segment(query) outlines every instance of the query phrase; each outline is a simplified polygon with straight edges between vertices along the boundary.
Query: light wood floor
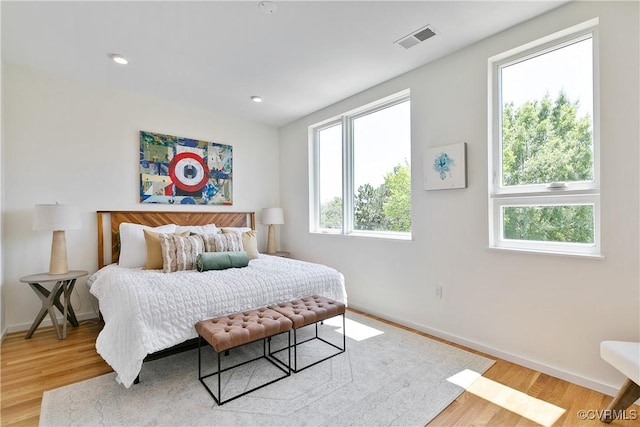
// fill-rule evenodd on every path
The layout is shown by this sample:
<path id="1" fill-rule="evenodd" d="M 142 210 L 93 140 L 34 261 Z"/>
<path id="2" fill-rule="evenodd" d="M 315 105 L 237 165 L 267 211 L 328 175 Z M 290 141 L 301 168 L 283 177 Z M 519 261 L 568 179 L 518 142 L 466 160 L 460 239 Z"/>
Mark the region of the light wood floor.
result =
<path id="1" fill-rule="evenodd" d="M 24 340 L 24 333 L 9 334 L 2 343 L 0 355 L 1 397 L 0 412 L 1 426 L 38 426 L 42 392 L 110 372 L 110 368 L 95 351 L 95 340 L 102 325 L 85 322 L 77 328 L 69 328 L 67 338 L 58 341 L 52 328 L 38 329 L 30 340 Z M 552 425 L 557 426 L 605 426 L 597 420 L 579 420 L 579 410 L 592 411 L 586 414 L 593 419 L 596 410 L 605 409 L 611 398 L 604 395 L 503 360 L 498 360 L 483 376 L 489 388 L 499 387 L 494 393 L 508 402 L 517 402 L 518 398 L 540 399 L 564 409 L 564 414 Z M 534 426 L 539 424 L 469 392 L 465 392 L 428 425 L 430 426 Z M 627 420 L 613 421 L 612 426 L 638 426 L 638 420 Z M 634 412 L 640 417 L 640 408 L 634 405 L 626 411 L 629 419 Z M 532 401 L 517 404 L 520 412 L 533 406 Z"/>

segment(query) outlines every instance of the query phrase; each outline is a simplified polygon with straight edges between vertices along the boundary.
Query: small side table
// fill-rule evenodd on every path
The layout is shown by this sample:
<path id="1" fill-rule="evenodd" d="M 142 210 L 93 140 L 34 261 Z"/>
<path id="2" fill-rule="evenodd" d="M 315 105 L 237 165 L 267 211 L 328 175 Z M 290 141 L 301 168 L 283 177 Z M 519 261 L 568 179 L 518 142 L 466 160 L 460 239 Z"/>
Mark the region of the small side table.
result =
<path id="1" fill-rule="evenodd" d="M 58 339 L 62 339 L 66 338 L 67 320 L 75 327 L 79 325 L 70 302 L 70 297 L 77 278 L 88 275 L 88 271 L 72 270 L 65 274 L 55 274 L 43 273 L 31 275 L 20 278 L 20 282 L 28 283 L 42 302 L 42 307 L 28 332 L 25 336 L 25 339 L 29 339 L 48 313 L 55 328 Z M 62 329 L 58 323 L 54 307 L 56 307 L 63 315 L 63 323 Z M 55 283 L 51 291 L 47 290 L 42 283 Z M 60 300 L 61 296 L 65 296 L 62 304 Z"/>

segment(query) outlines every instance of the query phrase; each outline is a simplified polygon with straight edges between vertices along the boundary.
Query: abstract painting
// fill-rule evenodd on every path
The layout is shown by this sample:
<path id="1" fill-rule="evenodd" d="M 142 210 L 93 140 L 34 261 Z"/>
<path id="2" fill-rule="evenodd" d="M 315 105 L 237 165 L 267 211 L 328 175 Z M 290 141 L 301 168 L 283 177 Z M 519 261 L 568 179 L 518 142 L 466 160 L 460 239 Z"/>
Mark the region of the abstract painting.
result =
<path id="1" fill-rule="evenodd" d="M 424 171 L 424 190 L 433 190 L 463 188 L 467 188 L 466 171 L 466 143 L 460 143 L 439 147 L 429 148 L 424 151 L 423 163 Z"/>
<path id="2" fill-rule="evenodd" d="M 223 144 L 143 131 L 140 131 L 140 203 L 147 203 L 205 205 L 232 205 L 232 163 L 233 151 L 232 146 Z"/>

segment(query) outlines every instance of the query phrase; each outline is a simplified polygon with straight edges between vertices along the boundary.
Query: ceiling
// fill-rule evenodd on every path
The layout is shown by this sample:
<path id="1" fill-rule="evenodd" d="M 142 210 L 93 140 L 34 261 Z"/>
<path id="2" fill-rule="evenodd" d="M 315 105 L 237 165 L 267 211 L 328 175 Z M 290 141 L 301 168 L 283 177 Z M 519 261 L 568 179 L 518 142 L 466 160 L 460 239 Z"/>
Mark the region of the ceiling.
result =
<path id="1" fill-rule="evenodd" d="M 280 126 L 473 43 L 561 5 L 565 1 L 350 1 L 273 1 L 278 9 L 273 13 L 264 12 L 257 1 L 162 1 L 158 2 L 90 1 L 55 2 L 1 1 L 2 61 L 63 77 L 150 96 L 275 126 Z M 428 24 L 435 29 L 437 35 L 409 49 L 404 49 L 393 42 Z M 110 61 L 109 53 L 120 53 L 129 59 L 129 65 L 121 66 Z M 263 96 L 264 102 L 257 104 L 249 100 L 252 95 Z"/>

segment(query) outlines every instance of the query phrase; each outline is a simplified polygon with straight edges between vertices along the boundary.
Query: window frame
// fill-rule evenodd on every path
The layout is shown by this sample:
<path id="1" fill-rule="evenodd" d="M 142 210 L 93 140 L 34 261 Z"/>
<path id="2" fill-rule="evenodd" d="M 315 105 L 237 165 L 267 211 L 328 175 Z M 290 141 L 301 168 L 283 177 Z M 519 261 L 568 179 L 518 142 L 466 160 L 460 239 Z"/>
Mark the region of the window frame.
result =
<path id="1" fill-rule="evenodd" d="M 599 47 L 598 22 L 597 18 L 489 58 L 488 64 L 489 136 L 488 170 L 489 216 L 489 248 L 531 252 L 592 257 L 601 257 L 600 154 L 599 67 Z M 551 183 L 504 186 L 502 174 L 502 116 L 503 108 L 502 101 L 501 68 L 554 51 L 589 38 L 592 40 L 593 93 L 592 141 L 593 147 L 593 181 L 581 181 L 567 182 L 563 185 L 554 187 Z M 585 204 L 593 205 L 594 225 L 594 243 L 588 243 L 518 240 L 504 238 L 503 208 L 507 206 L 568 206 Z"/>
<path id="2" fill-rule="evenodd" d="M 354 203 L 356 190 L 354 186 L 354 144 L 353 121 L 360 118 L 405 102 L 410 102 L 410 90 L 407 89 L 323 121 L 309 126 L 309 142 L 310 200 L 309 231 L 314 234 L 330 234 L 334 235 L 385 238 L 404 240 L 409 240 L 413 237 L 411 232 L 360 230 L 354 229 L 355 215 L 355 208 Z M 342 229 L 320 228 L 320 145 L 319 136 L 320 132 L 337 125 L 342 125 Z"/>
<path id="3" fill-rule="evenodd" d="M 320 140 L 319 136 L 321 131 L 325 130 L 338 125 L 342 126 L 343 141 L 344 139 L 344 124 L 341 118 L 337 117 L 321 123 L 316 126 L 309 127 L 309 141 L 311 141 L 310 147 L 309 170 L 313 172 L 310 181 L 311 185 L 310 194 L 310 230 L 326 234 L 342 234 L 342 230 L 338 229 L 320 227 L 320 209 L 321 205 L 320 196 L 320 182 L 319 178 L 320 172 Z M 343 229 L 344 227 L 344 199 L 345 195 L 344 186 L 344 177 L 345 173 L 344 168 L 344 142 L 342 145 L 342 176 L 341 180 L 343 183 L 342 187 L 343 217 Z"/>

